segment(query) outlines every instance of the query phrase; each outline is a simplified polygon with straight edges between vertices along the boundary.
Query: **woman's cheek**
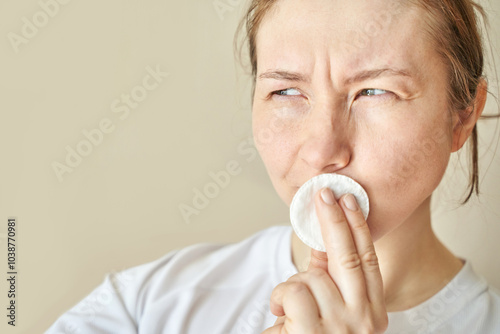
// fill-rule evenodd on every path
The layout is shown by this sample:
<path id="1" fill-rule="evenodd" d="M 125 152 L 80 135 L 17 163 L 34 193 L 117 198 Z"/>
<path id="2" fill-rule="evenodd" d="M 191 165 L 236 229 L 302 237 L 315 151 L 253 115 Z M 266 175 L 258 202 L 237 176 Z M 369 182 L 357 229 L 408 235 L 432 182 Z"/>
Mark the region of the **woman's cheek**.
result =
<path id="1" fill-rule="evenodd" d="M 286 158 L 289 148 L 290 140 L 293 140 L 293 137 L 290 133 L 290 126 L 280 118 L 273 116 L 270 112 L 267 116 L 254 121 L 254 130 L 253 132 L 255 144 L 258 150 L 266 164 L 275 165 L 279 165 L 283 164 L 282 159 Z"/>
<path id="2" fill-rule="evenodd" d="M 391 152 L 387 160 L 387 182 L 391 184 L 400 191 L 417 192 L 425 196 L 429 196 L 438 185 L 446 169 L 448 162 L 450 153 L 446 150 L 447 144 L 437 137 L 433 137 L 430 133 L 427 132 L 420 136 L 416 136 L 407 142 L 393 143 Z"/>
<path id="3" fill-rule="evenodd" d="M 285 122 L 280 122 L 275 119 L 266 121 L 263 125 L 257 129 L 257 133 L 266 133 L 266 135 L 257 140 L 256 145 L 266 168 L 267 172 L 274 187 L 280 197 L 285 203 L 289 204 L 293 196 L 290 192 L 292 188 L 298 180 L 294 179 L 295 175 L 291 175 L 290 172 L 293 168 L 297 154 L 297 145 L 296 141 L 299 137 L 293 124 L 289 124 Z"/>
<path id="4" fill-rule="evenodd" d="M 257 147 L 261 147 L 264 148 L 270 144 L 276 139 L 283 134 L 283 132 L 292 127 L 294 120 L 296 123 L 297 108 L 287 104 L 269 101 L 265 102 L 261 102 L 257 105 L 254 105 L 253 118 L 253 132 Z"/>
<path id="5" fill-rule="evenodd" d="M 377 149 L 375 154 L 366 157 L 362 164 L 367 167 L 363 173 L 364 184 L 369 195 L 370 203 L 370 213 L 367 220 L 372 236 L 376 241 L 395 228 L 411 214 L 432 192 L 436 184 L 436 169 L 432 174 L 425 166 L 412 164 L 402 152 L 415 149 L 406 145 L 393 143 L 389 145 Z"/>

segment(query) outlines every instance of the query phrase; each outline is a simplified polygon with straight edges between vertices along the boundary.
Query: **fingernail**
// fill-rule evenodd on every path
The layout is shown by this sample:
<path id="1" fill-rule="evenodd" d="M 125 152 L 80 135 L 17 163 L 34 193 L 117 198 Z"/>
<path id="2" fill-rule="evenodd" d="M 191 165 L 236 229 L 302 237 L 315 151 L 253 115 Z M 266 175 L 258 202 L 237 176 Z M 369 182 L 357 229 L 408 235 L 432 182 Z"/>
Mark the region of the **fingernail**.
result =
<path id="1" fill-rule="evenodd" d="M 351 211 L 357 211 L 358 207 L 356 200 L 352 194 L 348 194 L 346 195 L 345 195 L 343 200 L 346 207 Z"/>
<path id="2" fill-rule="evenodd" d="M 332 190 L 329 188 L 323 188 L 321 192 L 321 196 L 323 201 L 327 204 L 329 205 L 333 205 L 335 202 L 335 198 L 334 198 Z"/>

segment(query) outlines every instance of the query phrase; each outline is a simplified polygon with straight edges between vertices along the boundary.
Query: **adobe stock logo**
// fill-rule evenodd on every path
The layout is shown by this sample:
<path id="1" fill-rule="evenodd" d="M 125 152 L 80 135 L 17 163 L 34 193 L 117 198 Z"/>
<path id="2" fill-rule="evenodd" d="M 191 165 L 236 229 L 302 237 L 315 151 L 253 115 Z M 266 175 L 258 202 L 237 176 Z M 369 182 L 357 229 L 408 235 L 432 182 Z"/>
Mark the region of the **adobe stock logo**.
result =
<path id="1" fill-rule="evenodd" d="M 83 161 L 87 157 L 99 146 L 103 143 L 107 135 L 111 134 L 119 124 L 129 118 L 132 111 L 137 110 L 142 102 L 163 83 L 165 78 L 170 74 L 162 71 L 158 64 L 154 70 L 150 65 L 145 68 L 146 73 L 142 78 L 141 82 L 133 87 L 128 94 L 122 93 L 119 98 L 115 98 L 110 104 L 110 110 L 120 121 L 106 117 L 101 119 L 94 128 L 81 130 L 82 139 L 77 142 L 74 148 L 70 145 L 65 145 L 66 155 L 62 163 L 56 160 L 53 161 L 51 165 L 59 182 L 63 182 L 65 174 L 71 174 Z"/>
<path id="2" fill-rule="evenodd" d="M 41 9 L 32 15 L 31 20 L 24 16 L 20 19 L 23 23 L 21 30 L 21 34 L 10 32 L 6 35 L 9 41 L 16 54 L 20 52 L 19 47 L 23 44 L 28 44 L 32 39 L 38 35 L 40 29 L 44 28 L 49 23 L 50 19 L 58 15 L 62 5 L 68 4 L 72 0 L 40 0 L 38 3 Z"/>
<path id="3" fill-rule="evenodd" d="M 278 117 L 273 117 L 268 125 L 256 131 L 255 137 L 250 137 L 243 140 L 237 145 L 236 150 L 238 155 L 245 158 L 243 164 L 236 160 L 231 160 L 226 163 L 225 169 L 216 172 L 210 171 L 209 176 L 212 182 L 208 182 L 203 186 L 199 188 L 193 188 L 194 197 L 192 199 L 190 204 L 180 203 L 178 207 L 185 223 L 190 225 L 192 216 L 199 216 L 210 204 L 212 200 L 219 196 L 229 185 L 234 178 L 242 173 L 245 165 L 254 161 L 259 155 L 257 147 L 265 149 L 266 145 L 271 143 L 275 140 L 279 133 L 285 129 L 287 125 L 283 120 Z"/>

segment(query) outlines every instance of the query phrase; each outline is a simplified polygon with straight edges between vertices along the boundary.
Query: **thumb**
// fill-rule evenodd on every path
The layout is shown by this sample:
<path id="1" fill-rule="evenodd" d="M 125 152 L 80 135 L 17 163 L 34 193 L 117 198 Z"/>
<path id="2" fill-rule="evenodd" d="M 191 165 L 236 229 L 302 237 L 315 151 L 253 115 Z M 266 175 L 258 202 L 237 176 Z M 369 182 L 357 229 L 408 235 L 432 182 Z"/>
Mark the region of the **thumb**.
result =
<path id="1" fill-rule="evenodd" d="M 320 268 L 324 270 L 328 273 L 328 257 L 326 252 L 319 251 L 315 249 L 311 248 L 311 256 L 307 271 L 316 268 Z"/>

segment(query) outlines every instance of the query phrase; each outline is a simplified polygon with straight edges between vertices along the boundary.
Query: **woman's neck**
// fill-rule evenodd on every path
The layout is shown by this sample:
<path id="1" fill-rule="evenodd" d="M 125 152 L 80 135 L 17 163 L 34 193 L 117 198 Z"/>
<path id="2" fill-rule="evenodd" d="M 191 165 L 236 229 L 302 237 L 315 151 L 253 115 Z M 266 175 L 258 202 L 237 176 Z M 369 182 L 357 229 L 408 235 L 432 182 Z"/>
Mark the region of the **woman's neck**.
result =
<path id="1" fill-rule="evenodd" d="M 387 312 L 402 311 L 413 307 L 423 302 L 433 296 L 447 284 L 462 269 L 463 263 L 456 257 L 441 243 L 432 230 L 430 218 L 430 196 L 409 218 L 395 229 L 375 242 L 375 246 L 383 279 Z M 308 267 L 310 255 L 310 248 L 301 242 L 296 235 L 292 232 L 292 259 L 298 271 L 305 271 Z"/>

